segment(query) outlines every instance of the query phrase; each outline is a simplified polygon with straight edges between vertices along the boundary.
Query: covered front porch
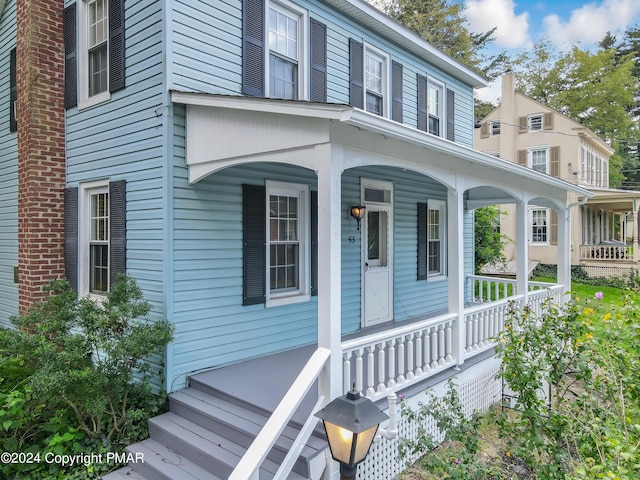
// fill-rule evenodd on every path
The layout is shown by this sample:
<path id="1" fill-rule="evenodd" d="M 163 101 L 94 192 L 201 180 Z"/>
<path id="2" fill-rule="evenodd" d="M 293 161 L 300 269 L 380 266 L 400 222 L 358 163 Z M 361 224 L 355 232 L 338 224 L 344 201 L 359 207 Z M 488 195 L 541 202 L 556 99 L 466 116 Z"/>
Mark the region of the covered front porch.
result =
<path id="1" fill-rule="evenodd" d="M 593 190 L 594 195 L 582 206 L 580 211 L 582 228 L 579 250 L 579 261 L 591 276 L 621 276 L 622 270 L 637 268 L 640 261 L 640 250 L 637 245 L 640 231 L 638 221 L 640 192 L 609 189 Z"/>
<path id="2" fill-rule="evenodd" d="M 462 371 L 493 348 L 493 337 L 502 329 L 509 311 L 529 305 L 537 310 L 549 296 L 560 302 L 570 281 L 570 240 L 567 189 L 588 196 L 586 191 L 555 178 L 483 154 L 468 147 L 350 107 L 247 98 L 240 99 L 173 92 L 172 101 L 186 105 L 188 182 L 176 194 L 197 204 L 197 222 L 192 212 L 181 224 L 185 234 L 209 226 L 213 234 L 199 233 L 188 254 L 176 249 L 177 264 L 184 269 L 176 273 L 176 292 L 185 292 L 195 269 L 202 280 L 216 286 L 226 282 L 213 303 L 210 291 L 204 289 L 196 311 L 193 298 L 177 293 L 180 311 L 173 350 L 174 360 L 167 373 L 168 385 L 180 385 L 186 376 L 194 382 L 196 372 L 212 368 L 211 376 L 256 364 L 261 383 L 237 374 L 234 389 L 241 396 L 262 384 L 272 385 L 273 395 L 258 391 L 263 400 L 282 398 L 267 411 L 268 418 L 231 473 L 222 469 L 230 480 L 258 479 L 261 466 L 294 418 L 299 435 L 291 441 L 291 456 L 277 459 L 279 466 L 274 478 L 285 478 L 314 434 L 316 420 L 311 413 L 354 386 L 376 402 L 392 392 L 406 391 L 447 372 Z M 515 203 L 518 250 L 515 281 L 473 276 L 473 211 L 480 206 Z M 529 205 L 540 205 L 558 211 L 558 285 L 535 285 L 528 281 L 527 229 Z M 289 359 L 285 370 L 273 370 L 266 358 L 312 344 L 307 364 Z M 192 263 L 194 246 L 200 255 L 226 255 L 241 262 L 211 262 L 211 269 L 199 269 Z M 359 228 L 350 213 L 353 206 L 365 206 L 366 213 Z M 301 415 L 299 407 L 306 397 L 314 404 Z M 330 464 L 326 478 L 336 478 L 335 466 Z M 293 256 L 278 257 L 280 248 Z M 176 217 L 187 214 L 176 208 Z"/>

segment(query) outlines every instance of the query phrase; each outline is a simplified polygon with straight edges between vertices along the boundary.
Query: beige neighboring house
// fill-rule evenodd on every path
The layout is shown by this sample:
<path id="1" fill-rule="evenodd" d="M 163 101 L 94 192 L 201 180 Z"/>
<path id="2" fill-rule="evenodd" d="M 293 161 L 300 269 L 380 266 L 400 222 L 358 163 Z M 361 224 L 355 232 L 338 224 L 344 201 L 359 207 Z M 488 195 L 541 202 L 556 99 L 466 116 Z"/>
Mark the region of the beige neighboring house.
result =
<path id="1" fill-rule="evenodd" d="M 513 72 L 503 75 L 500 105 L 482 120 L 474 132 L 475 149 L 581 186 L 595 194 L 587 200 L 570 191 L 567 204 L 574 205 L 570 210 L 571 238 L 571 265 L 582 265 L 590 276 L 622 276 L 639 267 L 640 253 L 638 246 L 638 210 L 640 206 L 640 192 L 609 188 L 609 160 L 614 151 L 608 144 L 583 125 L 536 101 L 515 91 Z M 530 260 L 545 264 L 557 264 L 558 219 L 556 210 L 528 204 L 528 255 Z M 515 206 L 506 204 L 502 209 L 507 214 L 501 216 L 501 232 L 511 239 L 516 239 Z M 512 240 L 506 247 L 505 253 L 508 260 L 515 258 L 516 246 Z"/>

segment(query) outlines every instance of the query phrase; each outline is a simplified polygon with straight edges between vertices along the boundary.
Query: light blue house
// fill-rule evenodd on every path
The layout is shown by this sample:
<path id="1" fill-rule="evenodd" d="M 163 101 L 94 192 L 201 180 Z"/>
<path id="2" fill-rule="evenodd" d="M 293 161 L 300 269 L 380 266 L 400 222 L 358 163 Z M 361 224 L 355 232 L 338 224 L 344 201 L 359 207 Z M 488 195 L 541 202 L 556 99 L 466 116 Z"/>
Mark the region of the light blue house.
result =
<path id="1" fill-rule="evenodd" d="M 129 448 L 146 459 L 107 478 L 294 479 L 337 478 L 335 464 L 327 460 L 326 443 L 304 424 L 320 406 L 354 386 L 376 402 L 392 391 L 411 396 L 456 374 L 469 408 L 480 408 L 496 400 L 501 392 L 490 338 L 502 327 L 508 299 L 536 307 L 549 295 L 560 299 L 570 279 L 567 190 L 589 196 L 582 188 L 473 150 L 473 89 L 486 81 L 361 0 L 64 0 L 67 186 L 65 193 L 65 274 L 81 295 L 103 296 L 117 272 L 124 271 L 136 278 L 153 307 L 152 318 L 167 318 L 176 326 L 175 338 L 158 364 L 162 374 L 157 384 L 171 393 L 171 412 L 150 421 L 151 439 Z M 515 203 L 517 212 L 518 277 L 513 281 L 474 277 L 473 209 L 485 205 Z M 527 207 L 533 203 L 558 210 L 559 285 L 532 285 L 527 278 Z M 401 469 L 391 442 L 382 440 L 359 471 L 362 479 L 391 478 Z M 351 207 L 364 207 L 364 217 L 356 222 Z"/>

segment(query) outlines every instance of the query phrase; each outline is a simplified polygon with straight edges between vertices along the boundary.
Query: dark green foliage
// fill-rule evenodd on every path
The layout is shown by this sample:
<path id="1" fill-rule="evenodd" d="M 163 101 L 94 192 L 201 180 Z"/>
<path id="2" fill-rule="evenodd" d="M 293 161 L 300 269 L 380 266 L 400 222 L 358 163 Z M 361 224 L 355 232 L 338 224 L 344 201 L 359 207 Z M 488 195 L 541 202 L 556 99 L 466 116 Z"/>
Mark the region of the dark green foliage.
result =
<path id="1" fill-rule="evenodd" d="M 146 420 L 162 408 L 166 398 L 152 394 L 148 381 L 149 375 L 159 374 L 151 371 L 150 357 L 159 354 L 172 338 L 173 327 L 166 321 L 153 322 L 147 319 L 150 308 L 133 278 L 122 275 L 102 302 L 87 298 L 78 299 L 66 281 L 52 281 L 44 288 L 46 299 L 36 304 L 26 314 L 11 319 L 17 329 L 3 331 L 0 337 L 0 426 L 5 434 L 0 441 L 0 447 L 9 452 L 51 452 L 70 455 L 80 452 L 117 451 L 127 444 L 147 436 Z M 44 470 L 51 479 L 62 474 L 60 465 L 42 463 L 27 465 L 4 465 L 2 472 L 28 479 L 27 473 L 33 469 L 33 478 L 43 478 Z M 78 478 L 97 478 L 108 466 L 80 466 L 83 473 Z"/>
<path id="2" fill-rule="evenodd" d="M 504 263 L 506 259 L 503 252 L 503 247 L 508 238 L 500 233 L 500 209 L 495 206 L 477 208 L 474 212 L 475 244 L 475 269 L 478 274 L 483 266 L 488 263 Z"/>

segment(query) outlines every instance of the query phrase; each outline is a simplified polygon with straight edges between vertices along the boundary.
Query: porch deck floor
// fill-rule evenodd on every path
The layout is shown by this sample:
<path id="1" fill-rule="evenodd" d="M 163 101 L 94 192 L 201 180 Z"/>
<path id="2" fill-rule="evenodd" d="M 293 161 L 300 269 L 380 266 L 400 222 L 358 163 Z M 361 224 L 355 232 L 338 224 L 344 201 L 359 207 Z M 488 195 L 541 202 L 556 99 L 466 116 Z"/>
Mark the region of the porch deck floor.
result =
<path id="1" fill-rule="evenodd" d="M 209 386 L 232 398 L 237 398 L 259 409 L 272 413 L 284 396 L 315 350 L 315 344 L 294 349 L 192 375 L 191 378 Z M 293 418 L 297 423 L 304 423 L 317 398 L 317 385 L 314 384 Z"/>

